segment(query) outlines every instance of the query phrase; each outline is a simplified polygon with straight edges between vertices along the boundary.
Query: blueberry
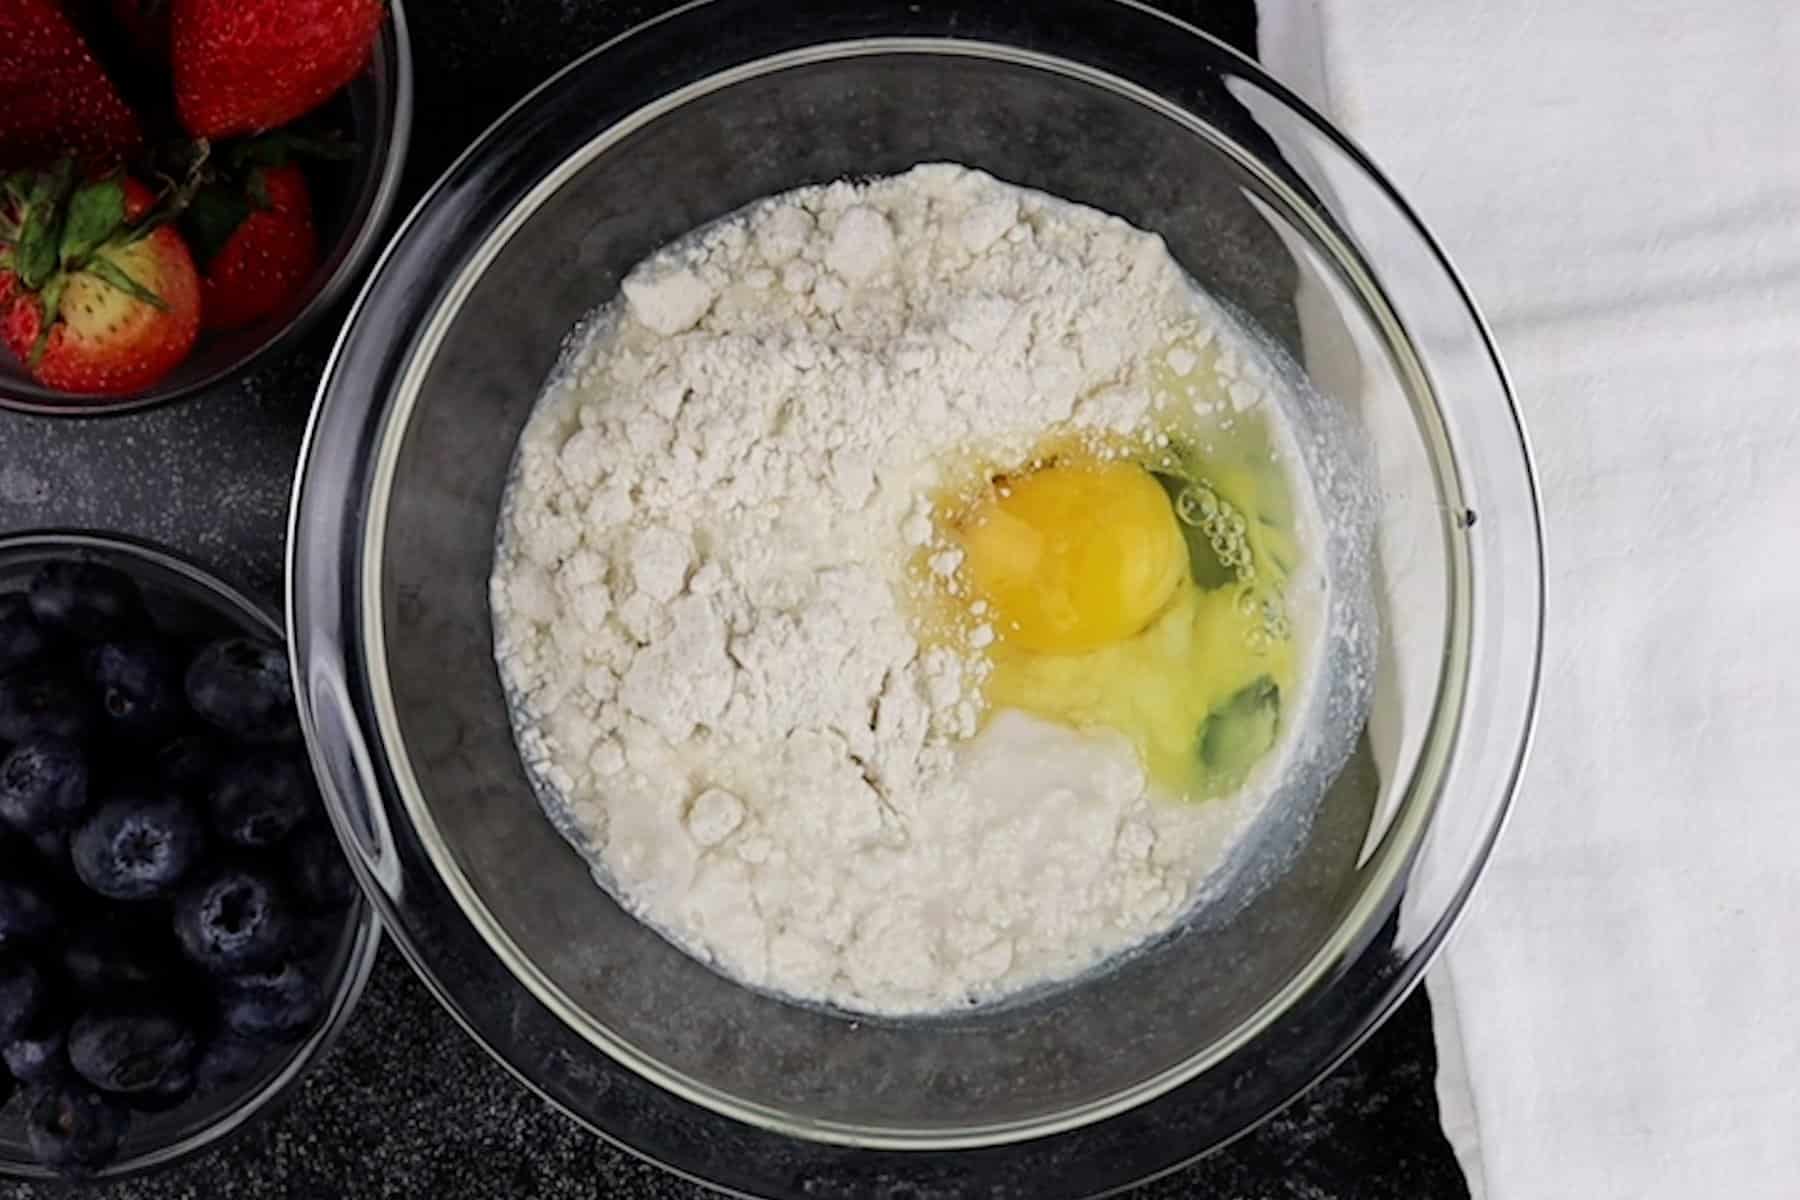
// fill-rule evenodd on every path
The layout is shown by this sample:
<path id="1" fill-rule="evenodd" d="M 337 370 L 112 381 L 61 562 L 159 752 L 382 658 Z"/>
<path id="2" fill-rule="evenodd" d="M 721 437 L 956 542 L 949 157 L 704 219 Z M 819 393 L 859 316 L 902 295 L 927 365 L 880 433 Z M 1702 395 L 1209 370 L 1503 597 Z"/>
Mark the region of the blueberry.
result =
<path id="1" fill-rule="evenodd" d="M 219 1089 L 241 1083 L 255 1076 L 274 1050 L 269 1043 L 226 1030 L 220 1032 L 206 1044 L 196 1063 L 195 1074 L 199 1087 L 206 1090 Z"/>
<path id="2" fill-rule="evenodd" d="M 158 753 L 155 765 L 158 778 L 174 793 L 197 803 L 203 803 L 210 794 L 220 763 L 220 752 L 209 738 L 189 734 L 169 742 Z"/>
<path id="3" fill-rule="evenodd" d="M 0 949 L 11 950 L 42 940 L 53 931 L 57 923 L 57 913 L 47 890 L 40 885 L 20 879 L 0 880 Z"/>
<path id="4" fill-rule="evenodd" d="M 92 924 L 76 930 L 60 947 L 60 964 L 65 978 L 80 993 L 94 999 L 167 991 L 178 973 L 172 947 L 158 946 L 159 939 L 147 935 L 144 931 L 110 922 Z"/>
<path id="5" fill-rule="evenodd" d="M 310 911 L 339 911 L 349 906 L 357 896 L 357 886 L 350 867 L 335 836 L 329 829 L 314 827 L 303 830 L 290 841 L 285 849 L 288 881 L 298 901 Z"/>
<path id="6" fill-rule="evenodd" d="M 73 877 L 73 868 L 69 847 L 69 832 L 59 829 L 50 829 L 31 835 L 29 841 L 39 866 L 57 878 Z"/>
<path id="7" fill-rule="evenodd" d="M 199 857 L 204 845 L 204 831 L 192 808 L 178 798 L 163 796 L 154 798 L 128 797 L 108 801 L 74 833 L 70 853 L 78 876 L 90 889 L 108 898 L 126 900 L 146 899 L 170 892 Z"/>
<path id="8" fill-rule="evenodd" d="M 0 935 L 15 934 L 14 947 L 39 939 L 73 923 L 71 919 L 92 899 L 75 881 L 67 853 L 67 835 L 61 830 L 26 837 L 0 825 L 0 911 Z"/>
<path id="9" fill-rule="evenodd" d="M 246 1036 L 282 1040 L 297 1040 L 315 1024 L 323 1010 L 324 998 L 318 982 L 309 971 L 293 962 L 274 970 L 231 977 L 222 983 L 220 996 L 222 1017 L 229 1029 Z"/>
<path id="10" fill-rule="evenodd" d="M 125 1094 L 150 1091 L 169 1086 L 191 1071 L 199 1040 L 191 1024 L 170 1009 L 145 1006 L 112 1006 L 83 1013 L 70 1027 L 67 1044 L 69 1060 L 74 1070 L 89 1082 L 107 1092 Z"/>
<path id="11" fill-rule="evenodd" d="M 0 765 L 0 819 L 22 832 L 35 833 L 64 828 L 78 820 L 87 807 L 89 774 L 85 758 L 76 744 L 55 739 L 42 738 L 17 744 Z"/>
<path id="12" fill-rule="evenodd" d="M 347 923 L 344 912 L 337 912 L 306 916 L 297 921 L 293 941 L 294 956 L 300 959 L 334 952 L 344 937 Z"/>
<path id="13" fill-rule="evenodd" d="M 131 739 L 142 740 L 162 736 L 178 726 L 185 715 L 181 661 L 166 646 L 152 641 L 107 642 L 90 649 L 85 656 L 85 669 L 98 697 L 99 720 L 106 729 Z"/>
<path id="14" fill-rule="evenodd" d="M 18 743 L 41 737 L 78 741 L 92 727 L 94 719 L 92 707 L 84 690 L 64 672 L 46 669 L 40 665 L 22 668 L 0 678 L 0 741 Z"/>
<path id="15" fill-rule="evenodd" d="M 8 671 L 47 655 L 55 646 L 55 640 L 31 616 L 26 596 L 20 592 L 0 596 L 0 671 Z"/>
<path id="16" fill-rule="evenodd" d="M 65 1029 L 59 1025 L 44 1022 L 42 1029 L 23 1034 L 5 1044 L 0 1050 L 0 1057 L 13 1077 L 23 1083 L 47 1083 L 63 1077 L 67 1071 Z"/>
<path id="17" fill-rule="evenodd" d="M 29 1144 L 40 1162 L 73 1174 L 106 1165 L 115 1157 L 126 1125 L 126 1115 L 116 1103 L 75 1080 L 67 1080 L 28 1092 L 26 1120 Z"/>
<path id="18" fill-rule="evenodd" d="M 203 649 L 189 666 L 185 682 L 188 701 L 194 712 L 216 727 L 244 741 L 261 743 L 290 740 L 297 736 L 298 728 L 286 655 L 279 645 L 240 636 L 215 642 Z"/>
<path id="19" fill-rule="evenodd" d="M 278 963 L 290 949 L 295 925 L 285 896 L 267 876 L 245 867 L 229 867 L 183 889 L 174 906 L 174 930 L 183 951 L 192 962 L 213 972 L 225 974 L 260 970 Z"/>
<path id="20" fill-rule="evenodd" d="M 9 821 L 0 820 L 0 881 L 24 886 L 30 895 L 20 895 L 0 884 L 0 932 L 9 929 L 8 913 L 23 924 L 16 931 L 22 936 L 29 936 L 29 929 L 43 924 L 45 914 L 56 927 L 75 923 L 72 919 L 96 900 L 84 888 L 78 887 L 69 850 L 70 830 L 58 826 L 27 834 L 13 832 Z M 31 899 L 41 899 L 49 913 L 32 915 L 38 909 Z"/>
<path id="21" fill-rule="evenodd" d="M 38 853 L 31 838 L 19 834 L 0 824 L 0 879 L 29 879 L 42 877 Z"/>
<path id="22" fill-rule="evenodd" d="M 130 1108 L 138 1112 L 149 1114 L 162 1113 L 179 1107 L 193 1097 L 196 1091 L 196 1076 L 192 1067 L 184 1067 L 172 1073 L 160 1084 L 150 1089 L 121 1096 L 121 1100 Z"/>
<path id="23" fill-rule="evenodd" d="M 36 1026 L 44 1016 L 51 1001 L 50 981 L 33 961 L 15 956 L 0 957 L 0 1043 L 10 1042 Z"/>
<path id="24" fill-rule="evenodd" d="M 254 754 L 232 759 L 220 769 L 208 802 L 213 829 L 223 838 L 244 848 L 261 849 L 277 844 L 296 828 L 311 811 L 312 778 L 297 756 L 285 754 Z"/>
<path id="25" fill-rule="evenodd" d="M 42 626 L 81 641 L 97 641 L 137 632 L 146 622 L 141 595 L 131 579 L 118 570 L 95 563 L 71 560 L 48 563 L 39 570 L 29 585 L 28 600 L 31 613 Z"/>

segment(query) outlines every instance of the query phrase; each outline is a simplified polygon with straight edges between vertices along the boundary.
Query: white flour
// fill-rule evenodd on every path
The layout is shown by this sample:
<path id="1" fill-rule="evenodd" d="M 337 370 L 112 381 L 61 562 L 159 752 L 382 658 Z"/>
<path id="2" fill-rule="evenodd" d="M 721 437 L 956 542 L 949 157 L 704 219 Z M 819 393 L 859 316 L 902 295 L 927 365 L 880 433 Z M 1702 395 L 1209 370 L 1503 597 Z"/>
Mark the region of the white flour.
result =
<path id="1" fill-rule="evenodd" d="M 836 184 L 775 197 L 656 256 L 623 283 L 624 303 L 603 310 L 524 431 L 502 521 L 492 592 L 499 664 L 514 704 L 517 741 L 549 804 L 618 899 L 681 945 L 751 984 L 859 1010 L 905 1014 L 972 1002 L 1075 973 L 1170 926 L 1259 802 L 1255 794 L 1205 805 L 1156 802 L 1125 739 L 1081 734 L 1017 713 L 996 713 L 975 737 L 985 624 L 969 632 L 970 652 L 919 649 L 899 593 L 901 563 L 923 545 L 935 570 L 954 576 L 959 552 L 936 544 L 927 493 L 945 456 L 971 446 L 1020 457 L 1056 422 L 1129 431 L 1145 422 L 1150 364 L 1176 340 L 1232 335 L 1193 291 L 1158 239 L 1111 218 L 953 166 L 930 166 L 865 185 Z"/>

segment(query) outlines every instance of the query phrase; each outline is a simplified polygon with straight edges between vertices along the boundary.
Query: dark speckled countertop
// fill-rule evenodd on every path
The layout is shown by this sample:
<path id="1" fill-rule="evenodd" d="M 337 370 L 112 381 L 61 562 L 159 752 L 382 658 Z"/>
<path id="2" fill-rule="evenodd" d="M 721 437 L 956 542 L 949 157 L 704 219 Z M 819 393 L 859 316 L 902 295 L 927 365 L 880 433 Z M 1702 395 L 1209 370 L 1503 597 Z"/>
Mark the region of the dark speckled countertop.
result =
<path id="1" fill-rule="evenodd" d="M 705 1192 L 596 1140 L 539 1102 L 466 1038 L 391 948 L 384 948 L 372 985 L 344 1037 L 286 1108 L 224 1147 L 167 1173 L 95 1191 L 110 1200 L 288 1197 L 477 1200 L 522 1197 L 692 1198 Z M 142 415 L 90 422 L 48 421 L 0 413 L 0 529 L 82 525 L 142 535 L 179 547 L 273 604 L 278 594 L 289 485 L 305 417 L 333 335 L 330 321 L 289 357 L 194 401 Z M 1437 1123 L 1429 1010 L 1422 992 L 1351 1060 L 1287 1111 L 1226 1151 L 1131 1194 L 1137 1198 L 1214 1197 L 1224 1200 L 1455 1200 L 1469 1195 Z M 575 55 L 634 25 L 662 7 L 633 0 L 419 0 L 408 9 L 415 39 L 418 115 L 403 204 L 410 202 L 504 108 Z M 1163 6 L 1252 50 L 1255 24 L 1249 0 L 1172 0 Z M 59 1195 L 62 1190 L 0 1184 L 0 1200 Z"/>

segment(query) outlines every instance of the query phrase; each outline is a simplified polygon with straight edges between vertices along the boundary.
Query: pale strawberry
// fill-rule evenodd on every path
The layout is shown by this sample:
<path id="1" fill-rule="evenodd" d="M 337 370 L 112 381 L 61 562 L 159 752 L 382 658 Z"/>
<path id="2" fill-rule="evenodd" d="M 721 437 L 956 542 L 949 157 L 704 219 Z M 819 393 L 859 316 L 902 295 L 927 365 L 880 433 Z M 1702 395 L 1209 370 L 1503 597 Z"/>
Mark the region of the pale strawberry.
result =
<path id="1" fill-rule="evenodd" d="M 59 390 L 83 395 L 112 396 L 135 393 L 157 384 L 189 356 L 200 332 L 201 284 L 191 256 L 179 232 L 153 214 L 154 194 L 133 179 L 108 177 L 73 187 L 73 166 L 66 161 L 55 170 L 9 176 L 0 208 L 0 338 L 38 381 Z"/>

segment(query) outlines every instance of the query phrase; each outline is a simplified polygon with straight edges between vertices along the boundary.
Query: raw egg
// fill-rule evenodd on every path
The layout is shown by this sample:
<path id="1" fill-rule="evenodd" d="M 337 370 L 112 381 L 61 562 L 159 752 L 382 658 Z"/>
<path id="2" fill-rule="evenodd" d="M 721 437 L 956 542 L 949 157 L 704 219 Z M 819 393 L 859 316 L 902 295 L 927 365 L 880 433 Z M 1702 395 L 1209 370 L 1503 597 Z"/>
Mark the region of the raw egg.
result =
<path id="1" fill-rule="evenodd" d="M 1273 745 L 1280 722 L 1282 700 L 1292 692 L 1295 662 L 1291 639 L 1269 639 L 1259 617 L 1232 587 L 1203 591 L 1188 582 L 1161 616 L 1139 634 L 1078 654 L 1040 654 L 998 644 L 984 691 L 991 712 L 1012 707 L 1083 730 L 1105 728 L 1130 738 L 1152 780 L 1173 795 L 1200 798 L 1224 793 L 1242 782 L 1252 765 Z"/>
<path id="2" fill-rule="evenodd" d="M 932 591 L 929 637 L 985 658 L 980 702 L 987 716 L 1013 708 L 1084 731 L 1108 730 L 1127 736 L 1162 794 L 1196 800 L 1221 795 L 1241 786 L 1277 741 L 1296 687 L 1297 653 L 1287 612 L 1287 583 L 1302 558 L 1288 482 L 1262 422 L 1242 417 L 1230 426 L 1127 444 L 1099 445 L 1053 431 L 1022 464 L 1003 469 L 969 467 L 948 472 L 961 483 L 940 493 L 934 507 L 940 536 L 961 551 L 955 571 L 921 570 Z"/>
<path id="3" fill-rule="evenodd" d="M 986 498 L 973 507 L 956 530 L 972 592 L 991 606 L 1000 639 L 1022 650 L 1058 654 L 1078 653 L 1121 641 L 1143 631 L 1166 606 L 1189 571 L 1187 546 L 1168 494 L 1144 468 L 1130 461 L 1061 463 L 995 482 Z"/>

